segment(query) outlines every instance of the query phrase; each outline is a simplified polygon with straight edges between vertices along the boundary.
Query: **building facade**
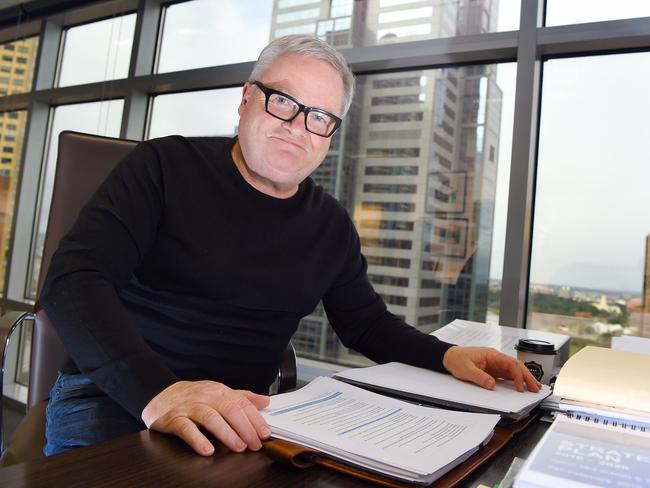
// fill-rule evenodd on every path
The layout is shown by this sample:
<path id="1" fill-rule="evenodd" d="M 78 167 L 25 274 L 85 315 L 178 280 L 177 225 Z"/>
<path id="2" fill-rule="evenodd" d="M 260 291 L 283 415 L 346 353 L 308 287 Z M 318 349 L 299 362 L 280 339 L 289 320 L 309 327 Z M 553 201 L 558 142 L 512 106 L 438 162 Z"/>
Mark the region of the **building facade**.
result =
<path id="1" fill-rule="evenodd" d="M 502 93 L 496 83 L 496 67 L 487 65 L 358 76 L 354 102 L 339 133 L 334 137 L 328 157 L 312 177 L 348 209 L 360 234 L 362 252 L 368 261 L 368 277 L 391 311 L 428 334 L 457 317 L 484 321 L 486 317 Z M 494 31 L 498 2 L 459 0 L 454 2 L 377 0 L 364 2 L 345 0 L 276 0 L 273 11 L 271 37 L 301 33 L 314 34 L 339 48 L 379 45 Z M 339 344 L 320 305 L 300 326 L 293 341 L 300 355 L 362 365 L 368 361 Z"/>
<path id="2" fill-rule="evenodd" d="M 26 122 L 26 111 L 0 111 L 0 254 L 0 288 L 6 274 L 7 254 L 9 250 L 11 231 L 16 193 Z M 25 92 L 31 89 L 34 72 L 35 59 L 39 41 L 36 37 L 32 37 L 0 45 L 0 96 Z"/>

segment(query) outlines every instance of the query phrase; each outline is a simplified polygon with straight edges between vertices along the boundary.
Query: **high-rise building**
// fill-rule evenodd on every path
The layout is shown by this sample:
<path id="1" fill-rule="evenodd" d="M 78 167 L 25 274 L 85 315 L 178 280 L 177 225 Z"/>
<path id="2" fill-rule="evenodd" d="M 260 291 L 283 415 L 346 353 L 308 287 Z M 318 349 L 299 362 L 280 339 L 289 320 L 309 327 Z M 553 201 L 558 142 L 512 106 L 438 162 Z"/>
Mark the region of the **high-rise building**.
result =
<path id="1" fill-rule="evenodd" d="M 339 134 L 333 140 L 328 157 L 312 177 L 349 209 L 359 232 L 363 253 L 368 261 L 368 277 L 393 312 L 427 333 L 458 317 L 485 321 L 494 207 L 501 98 L 493 65 L 389 73 L 358 77 L 354 103 Z M 315 34 L 339 48 L 405 42 L 495 30 L 497 2 L 460 0 L 454 2 L 374 0 L 363 2 L 323 0 L 318 4 L 305 0 L 276 0 L 270 37 L 296 33 Z M 364 362 L 363 357 L 341 346 L 328 325 L 321 307 L 303 320 L 293 340 L 297 350 L 305 355 L 354 363 Z"/>
<path id="2" fill-rule="evenodd" d="M 0 288 L 4 278 L 10 241 L 11 229 L 21 155 L 27 116 L 26 111 L 8 111 L 2 109 L 2 98 L 9 94 L 29 91 L 32 84 L 35 60 L 38 43 L 38 38 L 33 37 L 0 45 Z"/>

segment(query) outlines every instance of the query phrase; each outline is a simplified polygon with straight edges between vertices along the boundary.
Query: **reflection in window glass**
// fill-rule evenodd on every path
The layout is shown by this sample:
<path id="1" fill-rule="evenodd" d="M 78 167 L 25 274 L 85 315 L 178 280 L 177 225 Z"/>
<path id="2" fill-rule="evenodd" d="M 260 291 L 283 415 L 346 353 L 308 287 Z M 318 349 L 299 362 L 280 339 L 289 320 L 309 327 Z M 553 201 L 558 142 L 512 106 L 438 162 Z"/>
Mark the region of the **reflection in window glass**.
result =
<path id="1" fill-rule="evenodd" d="M 314 34 L 340 49 L 356 47 L 517 29 L 519 24 L 520 0 L 472 0 L 435 2 L 418 0 L 367 0 L 363 1 L 341 0 L 330 1 L 320 0 L 225 0 L 218 2 L 211 0 L 194 0 L 167 6 L 157 69 L 157 73 L 257 60 L 260 51 L 271 39 L 292 34 Z M 239 39 L 235 46 L 231 40 Z"/>
<path id="2" fill-rule="evenodd" d="M 514 68 L 505 69 L 501 84 L 496 75 L 504 66 L 485 65 L 459 68 L 383 74 L 359 77 L 359 92 L 342 127 L 333 137 L 329 154 L 312 178 L 347 207 L 358 228 L 372 283 L 394 313 L 427 333 L 458 317 L 493 322 L 498 320 L 501 274 L 505 217 L 495 216 L 495 207 L 505 214 L 510 149 L 498 150 L 512 128 L 513 103 L 505 104 L 514 94 Z M 278 16 L 303 9 L 287 0 L 276 3 L 271 14 L 273 36 L 289 30 L 316 33 L 331 44 L 341 48 L 510 29 L 518 26 L 519 2 L 505 1 L 507 16 L 500 16 L 497 1 L 439 2 L 430 18 L 416 18 L 382 23 L 379 41 L 379 15 L 390 12 L 411 11 L 422 6 L 422 2 L 399 2 L 386 6 L 378 0 L 353 3 L 348 17 L 327 17 L 328 10 L 321 8 L 319 17 L 296 20 L 278 29 Z M 367 364 L 365 358 L 341 345 L 328 324 L 321 305 L 301 322 L 292 342 L 301 356 L 350 364 Z M 183 105 L 170 109 L 155 108 L 164 97 L 156 98 L 149 137 L 171 133 L 192 134 L 220 133 L 215 129 L 205 130 L 206 122 L 195 128 L 172 126 L 162 130 L 156 125 L 168 120 L 188 121 L 188 117 L 177 116 Z M 220 131 L 226 135 L 237 122 L 235 118 Z M 198 102 L 192 113 L 200 113 L 207 104 Z M 345 2 L 337 2 L 336 14 L 341 12 Z M 233 115 L 240 95 L 232 103 Z M 249 59 L 254 59 L 264 40 Z M 499 165 L 507 168 L 497 174 Z"/>
<path id="3" fill-rule="evenodd" d="M 255 60 L 264 46 L 268 43 L 271 27 L 271 13 L 273 2 L 266 0 L 224 0 L 217 2 L 213 0 L 195 0 L 168 6 L 166 10 L 157 70 L 161 73 L 185 69 L 228 64 Z M 298 2 L 302 3 L 318 3 L 316 2 Z"/>
<path id="4" fill-rule="evenodd" d="M 7 261 L 7 255 L 10 246 L 11 232 L 16 199 L 16 192 L 23 148 L 23 143 L 27 117 L 27 111 L 13 111 L 11 112 L 0 112 L 0 254 L 0 287 L 4 286 Z"/>
<path id="5" fill-rule="evenodd" d="M 610 0 L 547 0 L 546 9 L 546 25 L 550 26 L 602 21 L 650 16 L 650 3 L 646 0 L 620 0 L 613 2 Z"/>
<path id="6" fill-rule="evenodd" d="M 391 28 L 377 30 L 377 40 L 381 42 L 385 40 L 394 40 L 397 38 L 402 38 L 406 37 L 411 38 L 426 36 L 427 38 L 431 32 L 431 24 L 416 24 L 418 25 L 398 26 Z"/>
<path id="7" fill-rule="evenodd" d="M 23 93 L 31 90 L 38 46 L 38 37 L 32 37 L 2 44 L 0 44 L 0 97 L 8 94 Z"/>
<path id="8" fill-rule="evenodd" d="M 399 10 L 380 13 L 378 18 L 379 23 L 396 22 L 407 20 L 430 18 L 433 13 L 433 7 L 425 7 L 421 8 L 404 10 Z"/>
<path id="9" fill-rule="evenodd" d="M 287 8 L 305 5 L 310 4 L 320 3 L 320 0 L 278 0 L 278 4 L 279 8 Z"/>
<path id="10" fill-rule="evenodd" d="M 62 60 L 58 82 L 59 86 L 65 86 L 118 79 L 127 77 L 134 33 L 136 14 L 131 14 L 70 28 L 66 32 Z"/>
<path id="11" fill-rule="evenodd" d="M 282 37 L 287 35 L 291 35 L 306 34 L 313 35 L 317 24 L 311 23 L 281 28 L 275 30 L 275 37 Z"/>
<path id="12" fill-rule="evenodd" d="M 223 89 L 162 95 L 154 96 L 148 138 L 162 137 L 167 135 L 180 134 L 186 136 L 231 136 L 237 133 L 238 117 L 237 110 L 242 92 L 242 88 Z"/>
<path id="13" fill-rule="evenodd" d="M 392 312 L 423 331 L 430 332 L 456 318 L 497 322 L 503 257 L 491 258 L 496 253 L 502 253 L 505 215 L 495 216 L 495 204 L 505 214 L 510 148 L 499 150 L 502 141 L 510 142 L 512 129 L 515 67 L 488 65 L 456 68 L 359 76 L 357 95 L 340 131 L 334 135 L 328 156 L 312 177 L 347 207 L 359 232 L 363 252 L 368 262 L 369 280 Z M 368 360 L 341 345 L 329 326 L 323 310 L 321 306 L 302 321 L 292 341 L 301 356 L 353 365 L 368 364 Z M 402 101 L 418 107 L 418 117 L 389 117 L 392 113 L 403 114 Z M 499 184 L 506 193 L 501 195 L 496 182 L 502 177 L 507 181 Z M 497 171 L 500 164 L 506 165 L 505 171 Z"/>
<path id="14" fill-rule="evenodd" d="M 275 18 L 278 23 L 290 22 L 300 20 L 307 18 L 314 18 L 320 14 L 320 8 L 314 9 L 301 10 L 283 14 L 280 14 Z"/>
<path id="15" fill-rule="evenodd" d="M 650 289 L 648 245 L 650 228 L 648 183 L 650 179 L 650 150 L 647 143 L 650 138 L 650 126 L 647 122 L 650 105 L 647 89 L 650 84 L 650 52 L 547 61 L 544 70 L 537 182 L 529 296 L 528 327 L 563 332 L 573 336 L 572 345 L 574 351 L 587 344 L 609 345 L 611 336 L 625 334 L 650 337 Z"/>
<path id="16" fill-rule="evenodd" d="M 56 161 L 58 150 L 58 138 L 60 133 L 65 130 L 71 130 L 113 137 L 119 137 L 124 100 L 119 100 L 95 102 L 58 106 L 54 110 L 49 133 L 48 148 L 45 164 L 45 174 L 41 186 L 40 206 L 38 213 L 38 222 L 32 256 L 30 275 L 30 284 L 27 298 L 34 299 L 36 294 L 44 241 L 56 168 Z"/>

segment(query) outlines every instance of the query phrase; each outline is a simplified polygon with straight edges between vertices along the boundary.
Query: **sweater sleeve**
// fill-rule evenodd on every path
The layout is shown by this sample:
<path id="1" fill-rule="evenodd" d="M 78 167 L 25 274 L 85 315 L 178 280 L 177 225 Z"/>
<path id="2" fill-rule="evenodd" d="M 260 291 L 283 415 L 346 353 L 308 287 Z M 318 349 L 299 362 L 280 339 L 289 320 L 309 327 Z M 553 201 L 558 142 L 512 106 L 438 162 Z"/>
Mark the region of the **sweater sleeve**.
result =
<path id="1" fill-rule="evenodd" d="M 367 277 L 367 263 L 360 250 L 359 236 L 349 218 L 349 227 L 345 265 L 336 281 L 323 298 L 323 304 L 330 322 L 339 337 L 345 346 L 356 350 L 377 363 L 384 363 L 394 361 L 447 373 L 442 361 L 445 353 L 453 345 L 439 340 L 434 336 L 426 334 L 407 324 L 389 311 L 381 298 L 374 290 Z"/>
<path id="2" fill-rule="evenodd" d="M 68 353 L 81 372 L 86 375 L 102 390 L 138 419 L 147 403 L 159 392 L 177 380 L 159 355 L 153 352 L 132 323 L 117 291 L 128 283 L 134 271 L 155 241 L 164 206 L 164 183 L 159 161 L 153 147 L 146 142 L 137 146 L 114 170 L 83 209 L 71 230 L 62 240 L 51 262 L 40 298 L 43 307 L 62 340 Z"/>

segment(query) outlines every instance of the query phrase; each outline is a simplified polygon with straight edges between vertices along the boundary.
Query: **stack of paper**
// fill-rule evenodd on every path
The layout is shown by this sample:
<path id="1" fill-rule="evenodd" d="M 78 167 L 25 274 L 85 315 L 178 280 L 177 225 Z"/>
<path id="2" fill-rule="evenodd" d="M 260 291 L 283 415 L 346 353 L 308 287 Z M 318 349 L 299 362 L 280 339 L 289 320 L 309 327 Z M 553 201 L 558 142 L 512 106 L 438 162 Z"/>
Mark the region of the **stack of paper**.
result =
<path id="1" fill-rule="evenodd" d="M 632 352 L 588 346 L 572 356 L 561 370 L 554 387 L 554 395 L 542 404 L 544 408 L 577 414 L 583 414 L 632 423 L 641 426 L 650 426 L 650 356 Z"/>
<path id="2" fill-rule="evenodd" d="M 516 391 L 513 381 L 499 380 L 492 391 L 470 383 L 461 381 L 450 375 L 394 362 L 371 367 L 350 369 L 337 373 L 335 377 L 349 383 L 383 393 L 416 401 L 420 403 L 437 405 L 475 412 L 494 413 L 513 420 L 517 420 L 526 417 L 534 407 L 550 394 L 550 388 L 544 384 L 538 394 L 527 391 L 521 392 Z"/>
<path id="3" fill-rule="evenodd" d="M 495 415 L 455 412 L 423 407 L 375 394 L 329 378 L 320 377 L 298 391 L 272 396 L 270 405 L 261 412 L 272 431 L 273 437 L 292 441 L 317 450 L 332 457 L 387 476 L 420 484 L 429 484 L 466 459 L 490 438 L 499 417 Z"/>

